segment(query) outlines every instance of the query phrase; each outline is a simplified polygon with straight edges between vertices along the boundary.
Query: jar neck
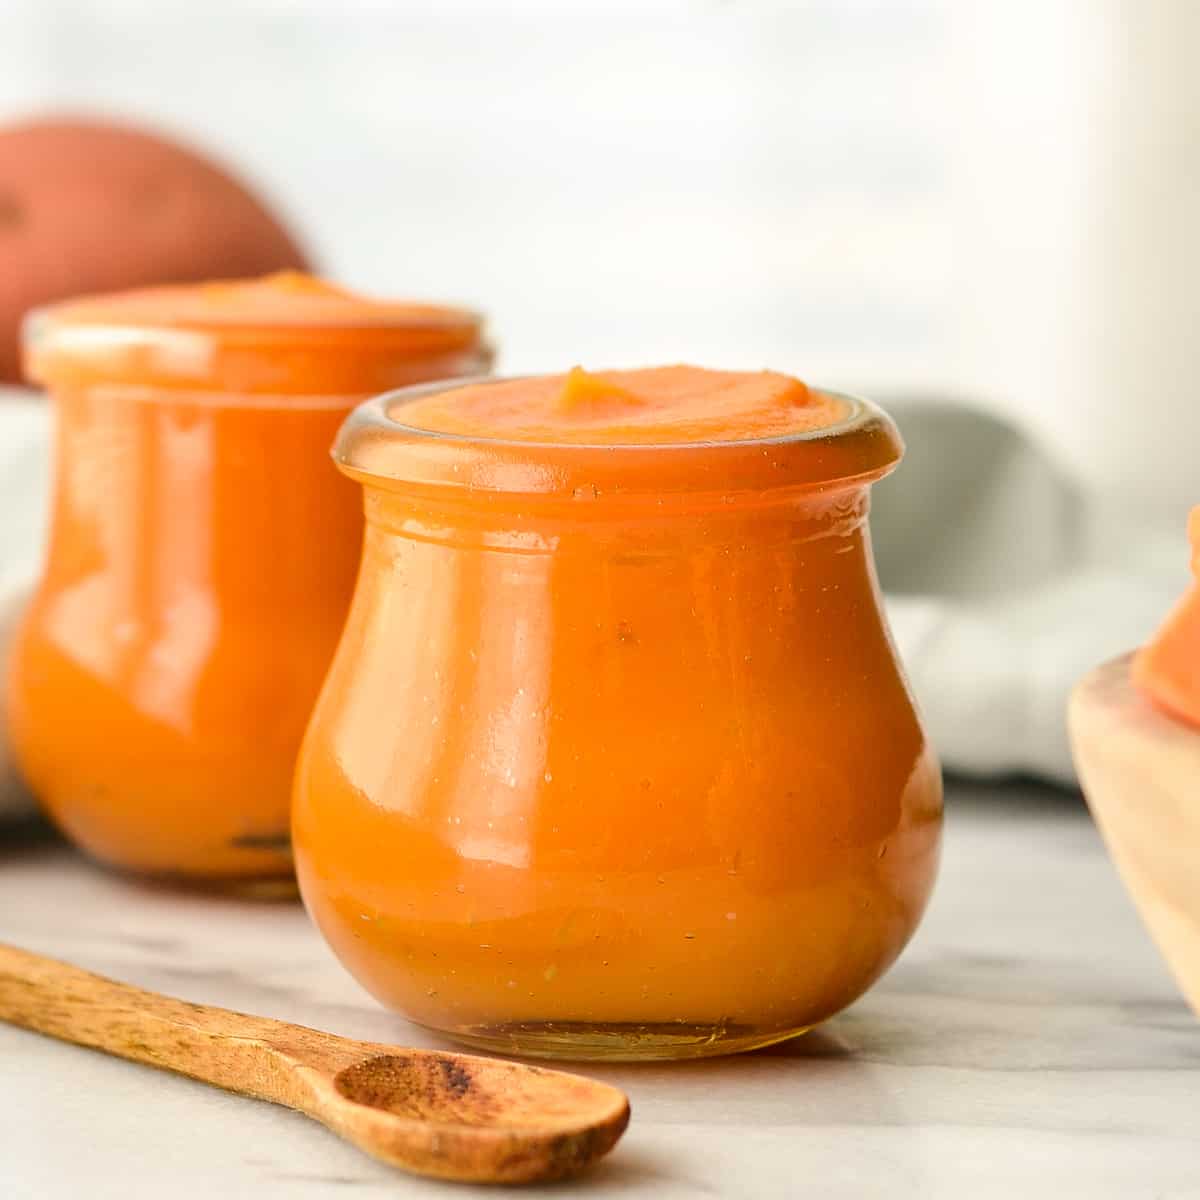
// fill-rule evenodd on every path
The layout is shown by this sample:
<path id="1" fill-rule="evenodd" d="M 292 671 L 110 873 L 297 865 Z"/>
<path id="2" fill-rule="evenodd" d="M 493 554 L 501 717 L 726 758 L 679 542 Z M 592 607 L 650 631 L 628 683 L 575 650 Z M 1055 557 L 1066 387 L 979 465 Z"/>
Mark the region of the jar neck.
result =
<path id="1" fill-rule="evenodd" d="M 383 540 L 399 538 L 457 546 L 547 554 L 572 543 L 620 545 L 629 553 L 643 547 L 654 551 L 703 542 L 727 548 L 858 536 L 865 527 L 869 510 L 869 485 L 860 483 L 819 489 L 779 489 L 750 495 L 695 494 L 638 499 L 620 498 L 606 502 L 603 496 L 584 494 L 567 498 L 519 497 L 490 493 L 436 495 L 367 486 L 364 490 L 364 508 L 370 536 Z"/>
<path id="2" fill-rule="evenodd" d="M 277 623 L 290 603 L 300 615 L 341 602 L 360 550 L 361 498 L 327 461 L 327 449 L 351 397 L 336 403 L 226 404 L 221 396 L 108 386 L 64 390 L 56 395 L 55 478 L 45 578 L 50 591 L 89 581 L 87 594 L 114 612 L 134 607 L 161 610 L 219 597 L 226 618 L 249 612 L 273 612 Z"/>

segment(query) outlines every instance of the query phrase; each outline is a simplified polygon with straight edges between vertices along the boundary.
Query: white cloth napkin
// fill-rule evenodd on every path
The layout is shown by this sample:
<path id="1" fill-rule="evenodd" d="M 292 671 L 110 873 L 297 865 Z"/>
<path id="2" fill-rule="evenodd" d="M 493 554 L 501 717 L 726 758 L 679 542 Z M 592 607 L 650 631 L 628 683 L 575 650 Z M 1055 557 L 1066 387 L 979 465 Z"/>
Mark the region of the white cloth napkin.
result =
<path id="1" fill-rule="evenodd" d="M 1089 499 L 1028 436 L 995 418 L 960 405 L 899 397 L 885 401 L 904 431 L 909 453 L 899 472 L 876 487 L 871 526 L 892 629 L 935 743 L 948 770 L 974 775 L 1031 774 L 1070 784 L 1074 779 L 1064 720 L 1066 697 L 1074 681 L 1090 667 L 1143 641 L 1185 585 L 1187 556 L 1182 522 L 1136 514 L 1126 504 Z M 50 420 L 45 404 L 32 393 L 0 389 L 0 670 L 19 607 L 34 572 L 44 526 Z M 0 701 L 0 817 L 24 812 L 31 803 L 16 784 Z"/>

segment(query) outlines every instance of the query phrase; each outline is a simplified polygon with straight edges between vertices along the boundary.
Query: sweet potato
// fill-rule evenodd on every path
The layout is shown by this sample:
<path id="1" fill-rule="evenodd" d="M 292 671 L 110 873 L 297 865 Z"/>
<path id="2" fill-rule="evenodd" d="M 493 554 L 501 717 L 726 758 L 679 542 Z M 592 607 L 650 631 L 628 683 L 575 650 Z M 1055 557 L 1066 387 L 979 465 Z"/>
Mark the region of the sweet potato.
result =
<path id="1" fill-rule="evenodd" d="M 53 118 L 0 126 L 0 381 L 19 378 L 18 336 L 22 316 L 38 304 L 70 296 L 159 283 L 248 276 L 286 268 L 307 268 L 306 256 L 281 222 L 247 188 L 204 157 L 169 140 L 132 127 L 87 119 Z"/>

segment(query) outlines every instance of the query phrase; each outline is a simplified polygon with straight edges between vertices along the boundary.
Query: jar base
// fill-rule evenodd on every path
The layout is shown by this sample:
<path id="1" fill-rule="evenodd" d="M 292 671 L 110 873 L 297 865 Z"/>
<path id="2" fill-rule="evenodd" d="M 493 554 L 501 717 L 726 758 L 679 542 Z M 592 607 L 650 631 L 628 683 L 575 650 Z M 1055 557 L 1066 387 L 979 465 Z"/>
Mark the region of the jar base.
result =
<path id="1" fill-rule="evenodd" d="M 212 874 L 203 872 L 148 870 L 111 860 L 85 851 L 91 862 L 107 873 L 154 888 L 160 888 L 167 891 L 188 892 L 230 899 L 267 903 L 291 903 L 300 900 L 299 886 L 289 864 L 277 868 L 242 874 Z"/>
<path id="2" fill-rule="evenodd" d="M 281 852 L 256 856 L 248 862 L 243 854 L 237 865 L 222 864 L 222 869 L 212 869 L 210 865 L 171 869 L 131 862 L 96 849 L 74 836 L 70 828 L 61 821 L 53 821 L 60 833 L 98 867 L 106 872 L 153 887 L 201 893 L 251 901 L 275 902 L 279 901 L 294 902 L 300 898 L 289 843 L 283 843 Z"/>
<path id="3" fill-rule="evenodd" d="M 544 1022 L 530 1022 L 483 1026 L 471 1026 L 440 1029 L 436 1032 L 476 1049 L 510 1056 L 575 1061 L 629 1062 L 697 1059 L 751 1051 L 794 1038 L 808 1032 L 811 1026 L 767 1031 L 729 1024 Z"/>

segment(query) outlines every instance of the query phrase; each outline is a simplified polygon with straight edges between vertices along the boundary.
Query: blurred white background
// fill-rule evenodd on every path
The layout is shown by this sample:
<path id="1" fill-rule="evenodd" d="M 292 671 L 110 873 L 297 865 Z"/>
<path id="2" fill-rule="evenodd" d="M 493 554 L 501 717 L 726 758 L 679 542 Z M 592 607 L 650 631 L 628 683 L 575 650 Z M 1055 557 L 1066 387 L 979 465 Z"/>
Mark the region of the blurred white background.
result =
<path id="1" fill-rule="evenodd" d="M 4 0 L 0 7 L 0 120 L 47 108 L 109 112 L 179 133 L 247 173 L 303 232 L 329 274 L 366 289 L 475 303 L 492 314 L 506 370 L 678 360 L 779 368 L 862 391 L 943 391 L 1014 415 L 1096 489 L 1120 482 L 1126 494 L 1180 511 L 1194 499 L 1200 410 L 1189 398 L 1198 358 L 1190 331 L 1200 250 L 1193 210 L 1197 197 L 1200 6 L 1189 0 L 825 0 L 779 4 L 712 0 L 493 3 L 489 0 Z"/>
<path id="2" fill-rule="evenodd" d="M 714 362 L 777 363 L 814 373 L 920 377 L 923 365 L 943 360 L 950 246 L 943 16 L 931 0 L 884 5 L 830 2 L 774 7 L 691 0 L 675 3 L 397 3 L 392 0 L 207 0 L 202 5 L 143 0 L 5 0 L 8 28 L 0 38 L 0 99 L 7 114 L 41 103 L 100 109 L 156 121 L 244 167 L 310 238 L 324 266 L 356 285 L 478 302 L 493 314 L 509 367 L 550 367 L 574 356 L 592 361 L 706 357 Z"/>
<path id="3" fill-rule="evenodd" d="M 1200 238 L 1193 215 L 1200 178 L 1200 86 L 1192 54 L 1200 39 L 1200 6 L 1189 0 L 817 0 L 781 4 L 710 0 L 492 3 L 487 0 L 4 0 L 0 8 L 0 120 L 45 108 L 114 113 L 174 130 L 249 174 L 305 234 L 327 272 L 363 288 L 474 303 L 490 312 L 508 370 L 684 359 L 791 370 L 815 380 L 867 390 L 936 389 L 1014 414 L 1091 483 L 1178 508 L 1197 498 L 1193 453 L 1200 444 L 1200 406 L 1192 403 L 1194 282 L 1200 272 Z"/>

